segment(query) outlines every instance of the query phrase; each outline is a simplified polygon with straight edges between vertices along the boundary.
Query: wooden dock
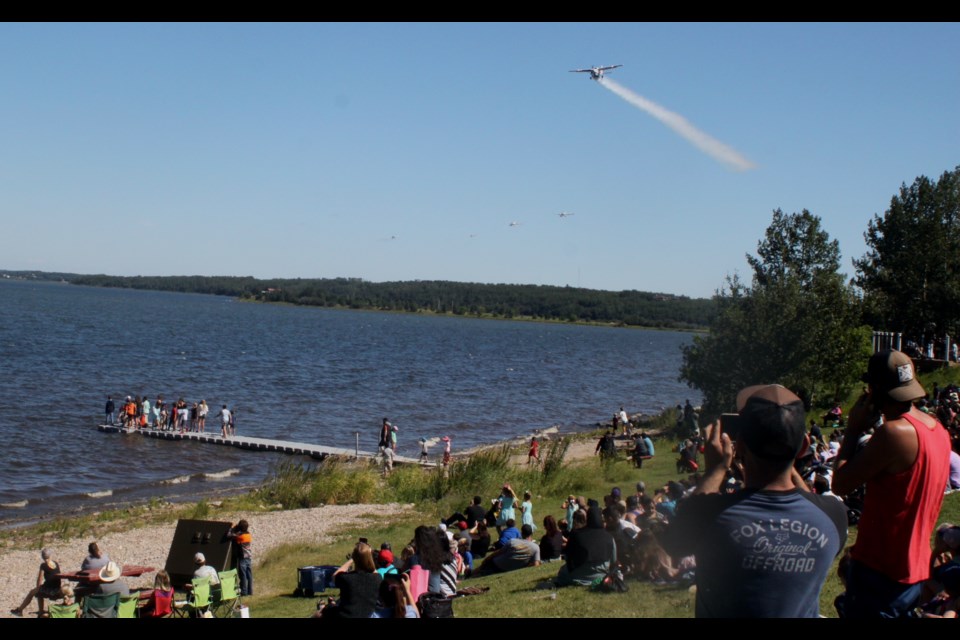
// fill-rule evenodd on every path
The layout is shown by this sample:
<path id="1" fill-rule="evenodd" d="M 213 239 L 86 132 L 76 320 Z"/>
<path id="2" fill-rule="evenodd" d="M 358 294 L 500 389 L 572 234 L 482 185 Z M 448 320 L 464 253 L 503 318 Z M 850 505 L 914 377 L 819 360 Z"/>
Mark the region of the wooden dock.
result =
<path id="1" fill-rule="evenodd" d="M 201 433 L 193 432 L 163 431 L 151 428 L 127 428 L 117 425 L 100 424 L 96 427 L 100 432 L 139 436 L 174 441 L 188 441 L 234 447 L 256 451 L 264 451 L 309 456 L 320 461 L 331 456 L 348 459 L 358 459 L 377 460 L 378 453 L 312 444 L 243 436 L 230 436 L 224 439 L 218 431 Z M 394 464 L 420 464 L 418 459 L 401 456 L 394 456 Z M 436 463 L 426 463 L 422 466 L 436 467 Z"/>

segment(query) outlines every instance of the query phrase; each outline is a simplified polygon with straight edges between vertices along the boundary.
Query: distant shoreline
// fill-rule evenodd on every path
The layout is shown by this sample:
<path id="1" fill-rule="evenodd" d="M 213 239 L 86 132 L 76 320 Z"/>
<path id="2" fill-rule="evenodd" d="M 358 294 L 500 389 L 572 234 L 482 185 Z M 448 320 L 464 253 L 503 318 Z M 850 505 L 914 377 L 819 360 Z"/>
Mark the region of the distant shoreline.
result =
<path id="1" fill-rule="evenodd" d="M 441 313 L 427 310 L 408 311 L 396 309 L 354 308 L 339 305 L 331 306 L 304 305 L 290 302 L 261 300 L 236 297 L 231 298 L 238 302 L 256 304 L 263 304 L 304 308 L 319 308 L 337 311 L 345 311 L 366 312 L 434 317 L 445 317 L 465 319 L 524 322 L 598 327 L 615 329 L 644 330 L 702 334 L 710 333 L 708 328 L 683 328 L 650 326 L 608 322 L 553 319 L 528 316 L 518 316 L 510 318 L 491 314 L 478 315 L 470 314 L 457 314 L 450 312 Z"/>
<path id="2" fill-rule="evenodd" d="M 66 283 L 94 287 L 219 295 L 242 301 L 254 301 L 338 309 L 381 311 L 483 319 L 496 319 L 589 326 L 624 327 L 687 332 L 703 332 L 708 330 L 716 309 L 713 299 L 634 290 L 612 291 L 569 286 L 458 282 L 446 280 L 373 282 L 357 278 L 260 279 L 246 276 L 114 276 L 32 271 L 0 270 L 0 278 L 13 281 Z"/>

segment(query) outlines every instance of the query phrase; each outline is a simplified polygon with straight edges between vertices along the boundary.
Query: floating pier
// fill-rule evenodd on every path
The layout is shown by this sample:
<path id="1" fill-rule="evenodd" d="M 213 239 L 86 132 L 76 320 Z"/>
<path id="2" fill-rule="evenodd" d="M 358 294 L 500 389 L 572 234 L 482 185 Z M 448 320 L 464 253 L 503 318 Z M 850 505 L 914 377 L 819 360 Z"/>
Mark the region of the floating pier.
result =
<path id="1" fill-rule="evenodd" d="M 128 428 L 117 425 L 100 424 L 96 427 L 100 432 L 140 436 L 173 441 L 191 441 L 258 451 L 264 451 L 309 456 L 318 460 L 323 460 L 330 456 L 342 458 L 377 460 L 378 453 L 312 444 L 243 436 L 230 436 L 225 438 L 214 432 L 207 433 L 170 431 L 164 431 L 151 428 Z M 396 455 L 393 464 L 421 464 L 418 459 Z M 423 466 L 436 466 L 436 463 L 424 463 Z"/>

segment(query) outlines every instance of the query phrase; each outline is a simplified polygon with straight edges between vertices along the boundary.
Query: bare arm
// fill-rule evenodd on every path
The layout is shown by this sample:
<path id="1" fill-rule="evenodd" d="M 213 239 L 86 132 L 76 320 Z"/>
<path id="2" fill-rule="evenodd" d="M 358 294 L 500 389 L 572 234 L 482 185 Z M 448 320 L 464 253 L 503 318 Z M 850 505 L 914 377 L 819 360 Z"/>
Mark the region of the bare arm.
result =
<path id="1" fill-rule="evenodd" d="M 869 480 L 884 472 L 894 473 L 907 469 L 915 461 L 918 451 L 918 436 L 913 426 L 892 421 L 877 428 L 874 434 L 861 452 L 854 457 L 856 452 L 857 442 L 872 420 L 868 405 L 869 396 L 864 395 L 851 410 L 850 418 L 844 441 L 837 455 L 832 483 L 833 492 L 841 496 L 847 495 Z"/>
<path id="2" fill-rule="evenodd" d="M 719 422 L 714 422 L 706 427 L 706 436 L 704 454 L 706 469 L 704 476 L 698 484 L 695 494 L 701 494 L 720 493 L 723 481 L 734 457 L 734 446 L 728 435 L 723 433 Z"/>
<path id="3" fill-rule="evenodd" d="M 407 573 L 400 574 L 402 587 L 403 587 L 403 594 L 404 604 L 412 606 L 416 613 L 416 617 L 420 618 L 419 612 L 416 606 L 416 602 L 414 601 L 410 587 L 410 579 Z"/>
<path id="4" fill-rule="evenodd" d="M 340 566 L 333 574 L 335 577 L 336 575 L 350 571 L 353 567 L 353 559 L 348 559 L 345 563 Z"/>

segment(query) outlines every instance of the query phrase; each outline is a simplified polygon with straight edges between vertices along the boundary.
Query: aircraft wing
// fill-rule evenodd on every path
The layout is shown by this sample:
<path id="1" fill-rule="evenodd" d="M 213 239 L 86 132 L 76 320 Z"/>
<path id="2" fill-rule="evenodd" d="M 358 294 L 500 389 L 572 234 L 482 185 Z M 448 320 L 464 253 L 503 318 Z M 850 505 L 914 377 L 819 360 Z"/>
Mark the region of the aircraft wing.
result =
<path id="1" fill-rule="evenodd" d="M 590 72 L 593 70 L 591 69 L 577 69 L 573 70 L 568 71 L 570 72 Z"/>
<path id="2" fill-rule="evenodd" d="M 603 71 L 610 70 L 623 66 L 622 64 L 618 64 L 616 65 L 600 67 L 599 70 Z"/>

